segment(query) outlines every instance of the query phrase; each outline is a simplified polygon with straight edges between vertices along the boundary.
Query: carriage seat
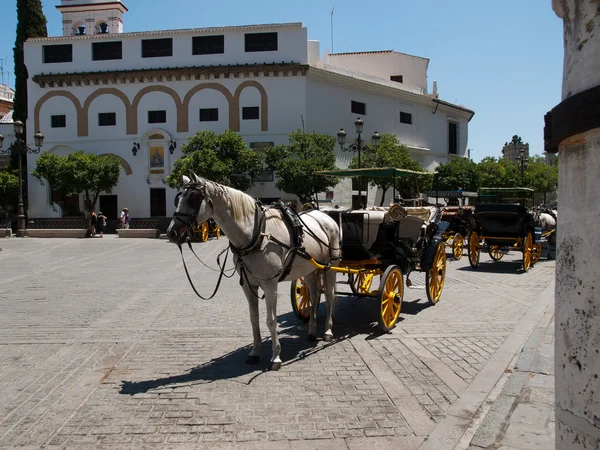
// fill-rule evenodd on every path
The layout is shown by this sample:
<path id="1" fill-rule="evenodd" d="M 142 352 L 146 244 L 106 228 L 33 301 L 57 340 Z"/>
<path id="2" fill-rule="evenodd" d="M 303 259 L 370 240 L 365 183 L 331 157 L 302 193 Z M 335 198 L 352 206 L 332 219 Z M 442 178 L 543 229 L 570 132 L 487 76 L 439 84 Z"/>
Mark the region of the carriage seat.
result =
<path id="1" fill-rule="evenodd" d="M 425 234 L 430 222 L 435 217 L 436 207 L 406 207 L 407 216 L 399 221 L 399 226 L 398 230 L 399 236 L 410 238 L 415 242 Z"/>

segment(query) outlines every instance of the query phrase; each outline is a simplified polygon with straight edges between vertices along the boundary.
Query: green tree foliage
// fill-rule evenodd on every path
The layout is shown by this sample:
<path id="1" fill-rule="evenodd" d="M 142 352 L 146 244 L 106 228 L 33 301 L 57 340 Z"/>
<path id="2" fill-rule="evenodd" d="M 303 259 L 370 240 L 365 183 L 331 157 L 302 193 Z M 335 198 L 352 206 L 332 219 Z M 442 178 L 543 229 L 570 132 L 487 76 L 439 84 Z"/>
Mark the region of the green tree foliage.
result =
<path id="1" fill-rule="evenodd" d="M 477 191 L 479 187 L 479 177 L 478 164 L 469 159 L 465 158 L 454 158 L 445 164 L 440 164 L 436 170 L 438 174 L 438 189 L 443 190 L 457 190 L 461 189 L 467 191 Z"/>
<path id="2" fill-rule="evenodd" d="M 478 165 L 479 179 L 479 187 L 515 187 L 520 186 L 521 182 L 520 175 L 520 166 L 504 158 L 497 159 L 494 157 L 484 157 Z"/>
<path id="3" fill-rule="evenodd" d="M 423 170 L 419 163 L 412 159 L 408 149 L 405 145 L 401 144 L 396 135 L 392 134 L 382 134 L 379 147 L 376 150 L 374 146 L 367 145 L 363 148 L 361 154 L 361 168 L 384 168 L 391 167 L 419 171 Z M 407 177 L 396 177 L 396 190 L 403 198 L 411 198 L 415 197 L 422 191 L 426 190 L 431 180 L 430 176 L 411 176 Z M 382 207 L 387 190 L 393 186 L 394 182 L 394 177 L 388 178 L 379 178 L 369 179 L 369 184 L 382 190 L 381 203 Z M 358 163 L 358 156 L 354 156 L 348 168 L 359 168 Z"/>
<path id="4" fill-rule="evenodd" d="M 41 0 L 17 0 L 17 21 L 16 38 L 14 50 L 15 84 L 14 113 L 13 117 L 20 120 L 25 124 L 28 117 L 27 104 L 27 86 L 28 72 L 24 62 L 24 57 L 23 44 L 27 39 L 37 37 L 47 37 L 46 19 L 43 13 Z"/>
<path id="5" fill-rule="evenodd" d="M 315 133 L 307 133 L 297 130 L 289 135 L 289 144 L 268 149 L 266 153 L 266 160 L 268 165 L 274 172 L 277 177 L 276 186 L 279 190 L 297 196 L 302 203 L 308 202 L 316 193 L 325 191 L 334 186 L 339 182 L 338 178 L 315 175 L 315 172 L 325 170 L 335 170 L 335 139 L 330 135 Z"/>
<path id="6" fill-rule="evenodd" d="M 529 158 L 530 161 L 525 173 L 525 178 L 527 186 L 534 189 L 535 192 L 539 192 L 544 194 L 544 203 L 546 203 L 546 192 L 552 192 L 558 187 L 558 166 L 556 165 L 551 166 L 546 163 L 543 157 L 536 155 Z"/>
<path id="7" fill-rule="evenodd" d="M 87 154 L 82 150 L 63 156 L 45 152 L 38 158 L 35 169 L 31 174 L 43 183 L 48 182 L 60 199 L 70 196 L 83 193 L 88 214 L 88 227 L 91 212 L 95 210 L 97 200 L 102 192 L 110 193 L 119 181 L 121 170 L 120 160 L 115 155 L 105 155 L 99 156 L 92 154 Z M 62 201 L 58 199 L 57 204 L 62 207 Z"/>
<path id="8" fill-rule="evenodd" d="M 219 136 L 211 131 L 201 131 L 191 138 L 188 143 L 182 146 L 183 156 L 174 163 L 173 171 L 166 179 L 167 184 L 173 188 L 181 188 L 183 175 L 189 176 L 191 172 L 209 180 L 244 191 L 253 185 L 252 178 L 258 176 L 263 169 L 262 163 L 263 159 L 261 154 L 248 148 L 243 139 L 235 132 L 228 130 Z"/>
<path id="9" fill-rule="evenodd" d="M 3 214 L 0 218 L 0 223 L 4 224 L 10 221 L 10 211 L 13 210 L 18 201 L 18 172 L 10 166 L 0 170 L 0 208 L 2 206 Z"/>
<path id="10" fill-rule="evenodd" d="M 512 139 L 511 139 L 510 143 L 505 143 L 505 145 L 523 145 L 523 141 L 521 137 L 517 135 L 513 135 Z"/>

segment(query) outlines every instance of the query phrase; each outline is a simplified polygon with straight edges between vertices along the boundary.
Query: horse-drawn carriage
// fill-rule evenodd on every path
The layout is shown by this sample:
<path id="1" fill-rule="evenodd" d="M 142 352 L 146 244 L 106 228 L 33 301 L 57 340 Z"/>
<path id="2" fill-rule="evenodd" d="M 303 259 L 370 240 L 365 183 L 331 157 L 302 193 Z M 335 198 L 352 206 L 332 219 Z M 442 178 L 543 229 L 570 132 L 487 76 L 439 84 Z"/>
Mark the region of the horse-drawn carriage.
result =
<path id="1" fill-rule="evenodd" d="M 441 220 L 441 210 L 437 207 L 405 207 L 397 203 L 388 208 L 384 207 L 347 211 L 336 209 L 326 211 L 338 224 L 341 230 L 342 260 L 335 266 L 326 269 L 348 274 L 351 291 L 358 296 L 377 297 L 380 305 L 379 326 L 383 331 L 389 331 L 394 327 L 399 316 L 404 293 L 404 274 L 407 286 L 411 285 L 409 277 L 412 271 L 425 272 L 425 288 L 428 300 L 434 305 L 439 301 L 444 284 L 446 271 L 446 255 L 443 235 L 448 224 Z M 303 279 L 299 278 L 291 283 L 291 300 L 294 313 L 300 320 L 309 321 L 311 308 L 309 293 Z M 355 169 L 321 172 L 322 175 L 383 177 L 400 176 L 412 176 L 427 173 L 393 169 Z M 379 288 L 373 288 L 374 278 L 380 276 Z"/>
<path id="2" fill-rule="evenodd" d="M 479 266 L 481 248 L 486 249 L 493 261 L 500 261 L 509 250 L 516 249 L 522 252 L 523 271 L 526 271 L 539 260 L 541 253 L 541 244 L 539 240 L 539 235 L 536 231 L 535 218 L 524 205 L 512 203 L 497 203 L 498 199 L 504 194 L 513 195 L 520 192 L 522 198 L 533 193 L 533 190 L 526 188 L 482 188 L 480 199 L 491 198 L 495 199 L 496 203 L 483 203 L 475 205 L 475 211 L 470 220 L 470 230 L 468 246 L 469 263 L 474 270 Z M 515 197 L 510 200 L 519 199 Z"/>
<path id="3" fill-rule="evenodd" d="M 205 242 L 212 236 L 219 240 L 221 233 L 220 227 L 211 217 L 207 221 L 200 223 L 193 229 L 192 236 L 192 240 L 196 242 Z"/>

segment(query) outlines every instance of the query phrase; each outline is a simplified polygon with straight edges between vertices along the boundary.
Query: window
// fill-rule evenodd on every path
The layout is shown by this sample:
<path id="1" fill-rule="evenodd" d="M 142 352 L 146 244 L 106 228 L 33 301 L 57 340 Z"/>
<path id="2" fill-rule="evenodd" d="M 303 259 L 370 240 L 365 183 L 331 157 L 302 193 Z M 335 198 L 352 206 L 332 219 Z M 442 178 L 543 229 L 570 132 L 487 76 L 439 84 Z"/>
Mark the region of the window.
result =
<path id="1" fill-rule="evenodd" d="M 72 62 L 72 44 L 66 44 L 62 45 L 43 45 L 43 63 L 57 63 Z"/>
<path id="2" fill-rule="evenodd" d="M 265 167 L 264 167 L 261 173 L 258 177 L 253 178 L 253 182 L 270 182 L 274 181 L 274 172 Z M 258 152 L 265 152 L 268 147 L 274 147 L 274 142 L 251 142 L 249 146 L 252 149 Z"/>
<path id="3" fill-rule="evenodd" d="M 115 126 L 116 124 L 116 113 L 112 112 L 113 113 L 99 113 L 98 118 L 98 125 L 101 126 Z"/>
<path id="4" fill-rule="evenodd" d="M 402 83 L 403 83 L 403 75 L 393 75 L 395 76 L 390 76 L 390 80 L 395 82 Z"/>
<path id="5" fill-rule="evenodd" d="M 148 111 L 148 123 L 166 123 L 166 111 L 164 110 L 160 110 L 156 111 Z"/>
<path id="6" fill-rule="evenodd" d="M 218 54 L 224 53 L 224 35 L 216 35 L 214 36 L 207 36 L 193 37 L 192 40 L 193 40 L 192 44 L 193 46 L 192 51 L 193 55 Z"/>
<path id="7" fill-rule="evenodd" d="M 255 33 L 245 34 L 245 51 L 247 52 L 278 51 L 278 36 L 276 32 L 270 32 L 268 33 Z"/>
<path id="8" fill-rule="evenodd" d="M 455 122 L 448 122 L 448 136 L 449 142 L 448 153 L 453 154 L 458 154 L 459 132 L 459 124 Z"/>
<path id="9" fill-rule="evenodd" d="M 92 43 L 92 60 L 96 61 L 109 60 L 115 60 L 122 59 L 122 41 L 116 41 L 114 42 L 104 42 Z"/>
<path id="10" fill-rule="evenodd" d="M 400 112 L 400 122 L 404 124 L 412 124 L 412 113 Z"/>
<path id="11" fill-rule="evenodd" d="M 366 104 L 364 103 L 355 101 L 351 101 L 351 111 L 353 114 L 366 115 Z"/>
<path id="12" fill-rule="evenodd" d="M 200 109 L 200 122 L 209 122 L 218 121 L 218 108 L 209 108 L 205 109 Z"/>
<path id="13" fill-rule="evenodd" d="M 242 119 L 245 120 L 254 120 L 259 119 L 259 107 L 243 107 L 242 110 Z"/>
<path id="14" fill-rule="evenodd" d="M 51 118 L 51 128 L 66 128 L 66 115 L 52 115 Z"/>
<path id="15" fill-rule="evenodd" d="M 172 38 L 166 38 L 162 39 L 152 39 L 142 40 L 142 58 L 164 57 L 172 56 L 173 52 Z"/>

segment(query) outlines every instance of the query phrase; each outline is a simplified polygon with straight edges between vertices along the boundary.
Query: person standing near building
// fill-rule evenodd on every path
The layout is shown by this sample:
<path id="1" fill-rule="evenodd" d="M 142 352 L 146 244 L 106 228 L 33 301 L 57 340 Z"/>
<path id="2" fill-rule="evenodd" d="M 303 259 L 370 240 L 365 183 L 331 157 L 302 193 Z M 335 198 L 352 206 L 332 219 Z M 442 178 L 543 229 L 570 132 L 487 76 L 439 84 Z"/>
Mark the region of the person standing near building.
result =
<path id="1" fill-rule="evenodd" d="M 90 223 L 90 227 L 91 225 L 90 231 L 92 236 L 94 236 L 96 233 L 96 228 L 98 221 L 97 215 L 96 215 L 95 211 L 93 211 L 91 212 Z"/>
<path id="2" fill-rule="evenodd" d="M 128 208 L 123 208 L 120 218 L 121 228 L 125 229 L 129 229 L 130 217 Z"/>
<path id="3" fill-rule="evenodd" d="M 100 234 L 100 238 L 103 238 L 103 233 L 105 230 L 107 217 L 102 214 L 104 213 L 100 212 L 99 213 L 97 219 L 98 219 L 98 223 L 96 229 Z"/>

